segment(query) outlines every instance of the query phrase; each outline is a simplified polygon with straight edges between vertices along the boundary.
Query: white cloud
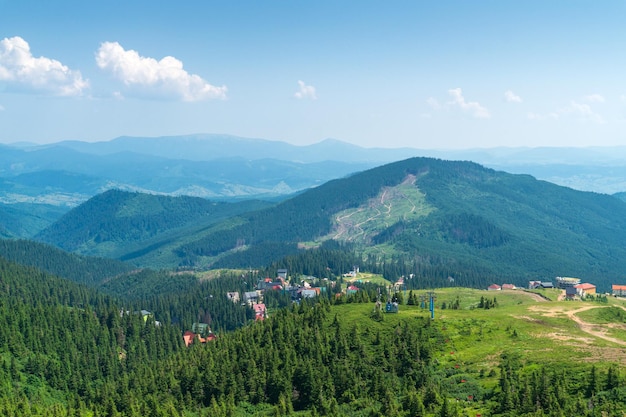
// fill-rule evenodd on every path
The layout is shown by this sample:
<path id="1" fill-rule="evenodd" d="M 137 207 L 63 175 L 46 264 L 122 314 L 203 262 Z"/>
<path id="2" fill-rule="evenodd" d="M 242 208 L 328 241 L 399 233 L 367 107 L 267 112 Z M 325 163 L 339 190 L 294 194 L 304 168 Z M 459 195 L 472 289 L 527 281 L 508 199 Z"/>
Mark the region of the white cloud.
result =
<path id="1" fill-rule="evenodd" d="M 4 111 L 5 109 L 6 108 L 2 105 L 0 105 L 0 111 Z"/>
<path id="2" fill-rule="evenodd" d="M 504 96 L 506 101 L 512 103 L 520 103 L 522 102 L 522 98 L 510 90 L 506 90 L 508 91 L 505 91 Z"/>
<path id="3" fill-rule="evenodd" d="M 571 115 L 583 121 L 589 121 L 601 124 L 604 124 L 605 122 L 601 115 L 593 111 L 591 107 L 587 104 L 583 104 L 573 101 L 572 100 L 568 106 L 558 110 L 559 113 L 565 115 Z"/>
<path id="4" fill-rule="evenodd" d="M 440 103 L 435 98 L 431 97 L 429 97 L 426 101 L 429 106 L 434 110 L 440 110 L 442 107 Z"/>
<path id="5" fill-rule="evenodd" d="M 299 80 L 298 83 L 299 87 L 299 91 L 297 91 L 293 96 L 299 99 L 309 99 L 313 100 L 317 99 L 315 87 L 310 85 L 306 85 L 303 81 Z"/>
<path id="6" fill-rule="evenodd" d="M 593 111 L 590 105 L 573 101 L 571 101 L 567 106 L 560 108 L 553 112 L 545 114 L 533 113 L 528 113 L 528 119 L 533 120 L 552 120 L 568 118 L 574 118 L 584 122 L 592 122 L 600 124 L 606 123 L 601 115 Z"/>
<path id="7" fill-rule="evenodd" d="M 463 96 L 461 88 L 457 88 L 448 90 L 449 95 L 454 99 L 447 104 L 453 106 L 458 107 L 464 111 L 470 113 L 473 117 L 478 118 L 490 118 L 491 116 L 489 111 L 484 107 L 477 102 L 467 102 Z"/>
<path id="8" fill-rule="evenodd" d="M 589 102 L 596 103 L 603 103 L 605 102 L 605 98 L 602 95 L 598 94 L 592 94 L 584 97 L 585 100 Z"/>
<path id="9" fill-rule="evenodd" d="M 153 58 L 140 56 L 135 50 L 125 50 L 118 42 L 103 42 L 97 52 L 96 57 L 97 66 L 102 69 L 111 73 L 128 87 L 148 96 L 172 99 L 181 99 L 189 102 L 215 98 L 226 99 L 227 86 L 216 87 L 208 83 L 199 76 L 194 74 L 190 74 L 183 69 L 183 62 L 173 57 L 167 56 L 158 61 Z"/>
<path id="10" fill-rule="evenodd" d="M 83 79 L 80 72 L 70 69 L 57 60 L 44 57 L 34 57 L 31 52 L 29 44 L 23 38 L 17 37 L 5 38 L 0 41 L 0 81 L 6 82 L 10 90 L 42 93 L 60 96 L 79 96 L 89 87 L 89 82 Z"/>

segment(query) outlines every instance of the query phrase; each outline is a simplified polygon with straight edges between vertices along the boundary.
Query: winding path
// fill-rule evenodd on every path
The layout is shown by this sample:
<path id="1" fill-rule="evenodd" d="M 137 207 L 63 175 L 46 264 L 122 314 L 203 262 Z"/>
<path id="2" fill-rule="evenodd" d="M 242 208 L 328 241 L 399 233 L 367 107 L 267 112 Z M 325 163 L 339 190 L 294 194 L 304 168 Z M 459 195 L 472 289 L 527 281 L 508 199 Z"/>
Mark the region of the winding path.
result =
<path id="1" fill-rule="evenodd" d="M 565 311 L 566 315 L 572 320 L 576 322 L 582 331 L 596 337 L 618 344 L 622 346 L 626 346 L 626 341 L 622 340 L 606 335 L 606 331 L 595 330 L 600 325 L 586 322 L 579 318 L 576 314 L 585 311 L 596 308 L 601 308 L 612 307 L 610 306 L 597 306 L 591 305 L 589 306 L 585 306 L 575 310 Z M 626 310 L 623 306 L 619 306 L 623 309 Z"/>
<path id="2" fill-rule="evenodd" d="M 584 306 L 573 310 L 563 311 L 559 311 L 577 324 L 580 330 L 592 336 L 608 341 L 612 342 L 621 346 L 626 346 L 626 341 L 609 336 L 606 334 L 606 330 L 599 330 L 597 329 L 603 325 L 586 322 L 576 315 L 581 312 L 597 308 L 602 308 L 613 307 L 614 305 L 599 306 L 597 305 L 586 305 Z M 526 291 L 522 292 L 539 302 L 549 301 L 538 294 Z M 626 311 L 626 307 L 622 306 L 614 306 L 620 308 Z M 605 326 L 609 328 L 609 325 Z"/>

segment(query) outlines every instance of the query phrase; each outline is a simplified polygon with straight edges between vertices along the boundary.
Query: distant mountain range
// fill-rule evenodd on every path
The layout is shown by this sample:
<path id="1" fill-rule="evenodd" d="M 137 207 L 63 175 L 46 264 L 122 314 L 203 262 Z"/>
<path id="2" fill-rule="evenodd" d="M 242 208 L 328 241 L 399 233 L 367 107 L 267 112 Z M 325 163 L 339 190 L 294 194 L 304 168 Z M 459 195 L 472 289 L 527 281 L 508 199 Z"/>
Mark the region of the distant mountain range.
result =
<path id="1" fill-rule="evenodd" d="M 174 196 L 185 195 L 224 201 L 231 201 L 251 198 L 275 201 L 336 179 L 387 163 L 417 156 L 424 156 L 450 160 L 465 160 L 477 162 L 488 167 L 513 173 L 526 173 L 545 180 L 577 189 L 611 194 L 626 191 L 626 147 L 597 148 L 507 148 L 448 150 L 365 148 L 330 139 L 309 146 L 297 146 L 277 141 L 206 134 L 149 138 L 123 137 L 104 142 L 65 141 L 47 145 L 28 144 L 0 145 L 0 215 L 0 235 L 16 237 L 31 237 L 69 210 L 96 195 L 110 189 Z"/>
<path id="2" fill-rule="evenodd" d="M 236 268 L 263 267 L 284 257 L 308 253 L 301 248 L 314 248 L 329 242 L 347 245 L 376 265 L 391 261 L 413 266 L 412 273 L 453 279 L 461 285 L 476 286 L 491 280 L 499 282 L 509 280 L 522 285 L 526 279 L 551 279 L 555 276 L 578 276 L 607 289 L 611 279 L 619 279 L 626 268 L 626 203 L 613 196 L 579 191 L 537 180 L 530 176 L 495 171 L 470 162 L 453 162 L 427 158 L 410 158 L 332 181 L 271 206 L 261 207 L 247 204 L 211 206 L 199 201 L 116 191 L 97 196 L 71 211 L 38 235 L 39 240 L 82 254 L 114 257 L 141 266 L 177 267 L 227 267 Z"/>

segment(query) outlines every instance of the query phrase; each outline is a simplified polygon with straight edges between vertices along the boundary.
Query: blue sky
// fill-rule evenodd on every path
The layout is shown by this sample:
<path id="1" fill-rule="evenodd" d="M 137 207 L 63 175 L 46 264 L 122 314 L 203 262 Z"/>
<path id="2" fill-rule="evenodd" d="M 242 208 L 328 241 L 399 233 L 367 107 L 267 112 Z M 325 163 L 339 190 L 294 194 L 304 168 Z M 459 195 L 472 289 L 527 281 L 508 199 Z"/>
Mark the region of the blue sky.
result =
<path id="1" fill-rule="evenodd" d="M 331 137 L 366 147 L 463 148 L 503 146 L 563 146 L 626 145 L 626 1 L 388 1 L 189 1 L 185 2 L 129 0 L 108 2 L 0 0 L 0 143 L 26 141 L 46 143 L 64 140 L 102 141 L 124 135 L 149 136 L 218 133 L 285 141 L 303 146 Z"/>

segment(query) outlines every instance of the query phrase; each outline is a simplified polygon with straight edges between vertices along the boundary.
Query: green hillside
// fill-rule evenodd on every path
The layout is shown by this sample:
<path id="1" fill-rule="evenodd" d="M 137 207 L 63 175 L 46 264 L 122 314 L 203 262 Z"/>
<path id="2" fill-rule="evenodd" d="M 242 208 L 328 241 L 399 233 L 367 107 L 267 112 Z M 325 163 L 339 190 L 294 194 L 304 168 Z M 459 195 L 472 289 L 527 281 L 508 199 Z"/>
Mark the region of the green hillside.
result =
<path id="1" fill-rule="evenodd" d="M 51 226 L 44 230 L 36 236 L 37 240 L 53 244 L 65 250 L 88 255 L 127 259 L 136 258 L 145 252 L 158 250 L 170 240 L 172 236 L 191 234 L 228 217 L 247 211 L 265 207 L 271 204 L 260 201 L 247 201 L 236 203 L 217 202 L 195 197 L 174 197 L 137 193 L 131 193 L 118 190 L 110 190 L 92 198 L 69 212 Z"/>
<path id="2" fill-rule="evenodd" d="M 575 276 L 594 281 L 606 291 L 612 281 L 621 277 L 626 267 L 626 204 L 611 196 L 577 191 L 525 176 L 493 171 L 469 162 L 453 162 L 422 158 L 414 158 L 367 171 L 344 179 L 333 181 L 271 208 L 246 215 L 240 226 L 210 234 L 199 240 L 180 247 L 180 255 L 212 259 L 233 249 L 237 242 L 244 242 L 249 248 L 269 242 L 307 242 L 331 239 L 356 243 L 365 264 L 378 266 L 399 258 L 411 268 L 398 268 L 392 279 L 411 274 L 424 277 L 435 274 L 472 286 L 507 280 L 522 284 L 528 279 L 551 279 L 555 276 Z M 258 266 L 271 259 L 258 256 Z"/>
<path id="3" fill-rule="evenodd" d="M 227 318 L 231 313 L 219 313 L 212 304 L 243 310 L 226 298 L 224 292 L 242 284 L 239 276 L 226 274 L 199 284 L 188 276 L 178 276 L 175 290 L 146 284 L 167 281 L 166 274 L 139 275 L 110 285 L 109 291 L 128 294 L 121 302 L 81 285 L 0 259 L 0 382 L 0 415 L 15 416 L 219 416 L 389 416 L 394 417 L 485 416 L 622 416 L 626 410 L 626 379 L 621 368 L 626 337 L 624 329 L 625 301 L 606 297 L 574 301 L 557 301 L 557 290 L 539 295 L 518 290 L 491 292 L 456 287 L 437 290 L 434 295 L 435 319 L 420 302 L 426 292 L 407 292 L 397 314 L 382 313 L 376 309 L 376 291 L 360 291 L 360 295 L 323 298 L 282 309 L 272 309 L 266 321 L 254 322 L 244 315 L 245 325 L 231 332 L 219 331 L 216 340 L 184 347 L 181 336 L 191 321 Z M 145 321 L 139 312 L 152 296 L 151 314 Z M 173 322 L 176 311 L 182 312 L 182 325 Z M 381 290 L 383 303 L 389 294 Z"/>
<path id="4" fill-rule="evenodd" d="M 242 204 L 238 213 L 235 206 L 212 206 L 215 214 L 205 223 L 198 206 L 217 203 L 157 199 L 139 194 L 105 193 L 71 212 L 39 236 L 44 240 L 81 253 L 99 254 L 132 260 L 141 265 L 239 268 L 264 267 L 287 256 L 306 256 L 305 251 L 331 241 L 349 244 L 349 250 L 357 254 L 364 269 L 381 274 L 391 280 L 412 274 L 416 279 L 407 282 L 413 288 L 454 284 L 477 287 L 504 280 L 523 285 L 528 279 L 552 279 L 556 276 L 577 276 L 593 282 L 606 292 L 613 281 L 620 280 L 626 267 L 626 204 L 613 196 L 577 191 L 535 179 L 529 176 L 494 171 L 470 162 L 445 161 L 427 158 L 414 158 L 383 166 L 330 182 L 271 207 L 249 212 L 251 206 Z M 326 267 L 320 259 L 317 270 Z M 333 271 L 334 276 L 347 271 Z"/>
<path id="5" fill-rule="evenodd" d="M 54 205 L 23 202 L 22 203 L 6 204 L 0 204 L 0 237 L 30 238 L 58 219 L 70 209 Z"/>
<path id="6" fill-rule="evenodd" d="M 0 239 L 0 257 L 18 264 L 36 268 L 40 270 L 75 282 L 93 286 L 98 285 L 105 280 L 130 271 L 133 267 L 122 262 L 110 259 L 90 257 L 66 252 L 55 247 L 37 242 L 24 240 Z"/>

